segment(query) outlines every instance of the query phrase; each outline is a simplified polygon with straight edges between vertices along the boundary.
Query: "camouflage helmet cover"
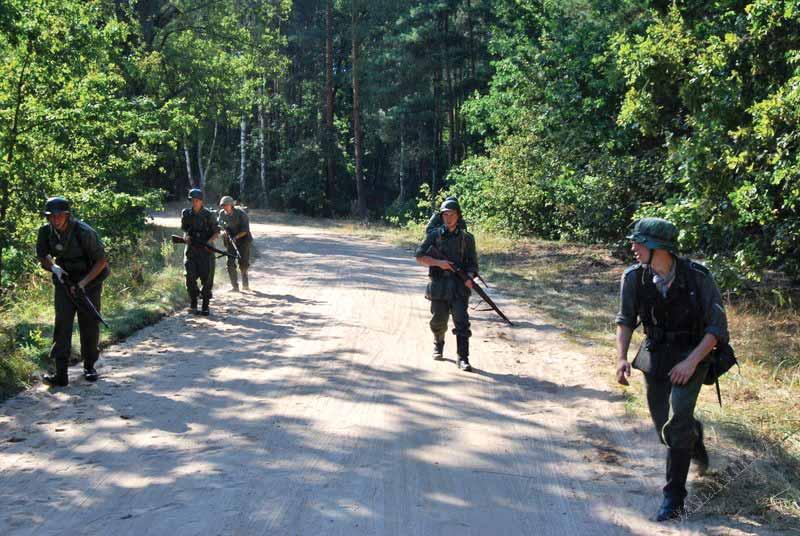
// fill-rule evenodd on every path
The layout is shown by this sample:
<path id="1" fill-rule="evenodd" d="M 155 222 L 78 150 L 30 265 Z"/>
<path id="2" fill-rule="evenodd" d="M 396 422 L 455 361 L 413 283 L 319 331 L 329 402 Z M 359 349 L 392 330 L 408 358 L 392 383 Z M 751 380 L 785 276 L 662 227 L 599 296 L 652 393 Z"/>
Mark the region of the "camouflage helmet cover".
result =
<path id="1" fill-rule="evenodd" d="M 55 196 L 47 199 L 45 206 L 45 210 L 43 211 L 43 215 L 48 216 L 70 211 L 70 206 L 68 201 L 64 198 L 60 196 Z"/>
<path id="2" fill-rule="evenodd" d="M 448 197 L 441 205 L 438 212 L 442 213 L 446 211 L 456 211 L 460 212 L 460 206 L 457 199 L 454 197 Z"/>
<path id="3" fill-rule="evenodd" d="M 188 191 L 188 199 L 198 199 L 203 200 L 203 195 L 202 191 L 198 188 L 194 188 Z"/>
<path id="4" fill-rule="evenodd" d="M 628 239 L 644 245 L 650 249 L 663 249 L 675 253 L 677 252 L 677 246 L 678 230 L 676 226 L 667 220 L 660 218 L 651 217 L 649 218 L 642 218 L 635 223 L 632 233 L 627 236 Z"/>

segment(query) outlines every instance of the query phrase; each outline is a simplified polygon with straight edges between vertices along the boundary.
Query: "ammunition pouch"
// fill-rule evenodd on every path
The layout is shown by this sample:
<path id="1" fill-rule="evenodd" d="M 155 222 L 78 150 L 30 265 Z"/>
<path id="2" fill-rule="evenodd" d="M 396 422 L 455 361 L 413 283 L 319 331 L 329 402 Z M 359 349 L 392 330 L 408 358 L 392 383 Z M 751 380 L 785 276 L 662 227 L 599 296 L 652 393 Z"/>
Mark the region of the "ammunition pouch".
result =
<path id="1" fill-rule="evenodd" d="M 655 326 L 645 326 L 646 339 L 641 344 L 632 362 L 632 367 L 655 379 L 667 379 L 672 368 L 686 358 L 697 345 L 697 337 L 688 331 L 679 331 L 669 332 Z"/>
<path id="2" fill-rule="evenodd" d="M 717 383 L 719 377 L 723 375 L 735 365 L 738 365 L 733 348 L 727 343 L 718 345 L 705 359 L 710 362 L 709 370 L 703 384 L 710 385 Z"/>

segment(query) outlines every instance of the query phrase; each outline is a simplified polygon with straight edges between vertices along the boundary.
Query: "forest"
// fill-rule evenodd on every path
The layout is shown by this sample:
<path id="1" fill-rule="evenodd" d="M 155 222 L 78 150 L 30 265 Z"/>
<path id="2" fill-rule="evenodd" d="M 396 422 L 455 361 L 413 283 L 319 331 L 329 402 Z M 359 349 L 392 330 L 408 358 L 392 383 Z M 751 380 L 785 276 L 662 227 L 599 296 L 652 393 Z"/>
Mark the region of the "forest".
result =
<path id="1" fill-rule="evenodd" d="M 800 0 L 405 0 L 1 0 L 0 5 L 0 281 L 4 293 L 23 283 L 34 266 L 33 243 L 45 198 L 59 194 L 71 199 L 76 214 L 98 228 L 111 251 L 126 249 L 142 234 L 147 214 L 168 200 L 183 200 L 189 187 L 203 188 L 210 200 L 229 193 L 248 206 L 402 225 L 425 217 L 444 194 L 458 194 L 469 221 L 500 233 L 619 246 L 636 218 L 648 215 L 666 216 L 681 228 L 681 249 L 710 263 L 723 287 L 735 291 L 776 272 L 795 282 L 800 276 L 800 131 Z"/>

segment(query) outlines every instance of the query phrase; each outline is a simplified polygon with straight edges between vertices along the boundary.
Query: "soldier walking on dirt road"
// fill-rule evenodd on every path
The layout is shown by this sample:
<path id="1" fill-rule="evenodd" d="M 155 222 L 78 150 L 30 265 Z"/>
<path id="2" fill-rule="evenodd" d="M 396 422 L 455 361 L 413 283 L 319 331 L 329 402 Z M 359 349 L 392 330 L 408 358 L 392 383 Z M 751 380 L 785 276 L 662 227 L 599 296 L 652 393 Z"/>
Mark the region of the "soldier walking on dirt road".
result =
<path id="1" fill-rule="evenodd" d="M 433 358 L 440 361 L 443 357 L 443 351 L 449 316 L 452 314 L 457 345 L 458 365 L 461 370 L 472 371 L 469 359 L 469 339 L 471 335 L 468 304 L 474 277 L 478 272 L 478 262 L 474 237 L 458 224 L 462 220 L 460 207 L 456 198 L 449 198 L 439 207 L 443 224 L 431 230 L 416 251 L 415 256 L 418 263 L 429 268 L 429 281 L 426 292 L 426 298 L 430 300 L 432 317 L 430 323 L 434 338 Z M 462 268 L 469 278 L 463 282 L 455 273 L 456 268 Z M 432 249 L 437 251 L 436 255 L 431 254 Z"/>
<path id="2" fill-rule="evenodd" d="M 204 246 L 213 246 L 214 240 L 220 235 L 220 230 L 213 212 L 204 207 L 203 192 L 196 188 L 189 191 L 188 197 L 192 204 L 192 208 L 187 208 L 182 211 L 181 225 L 186 243 L 184 258 L 186 285 L 190 301 L 190 309 L 191 313 L 197 313 L 198 296 L 202 297 L 202 307 L 201 314 L 207 317 L 210 313 L 209 302 L 212 297 L 215 269 L 215 254 Z M 201 287 L 196 283 L 199 278 Z"/>
<path id="3" fill-rule="evenodd" d="M 641 323 L 646 336 L 631 366 L 644 372 L 649 411 L 661 442 L 667 446 L 666 483 L 663 489 L 663 501 L 656 516 L 657 522 L 672 519 L 685 515 L 686 483 L 691 460 L 695 461 L 701 472 L 707 469 L 709 461 L 703 438 L 703 426 L 694 416 L 696 401 L 709 368 L 708 354 L 719 344 L 727 344 L 728 336 L 726 316 L 719 291 L 710 272 L 702 265 L 676 255 L 678 229 L 672 223 L 659 218 L 644 218 L 637 222 L 629 238 L 638 263 L 627 269 L 622 277 L 620 310 L 616 317 L 618 362 L 616 372 L 618 382 L 627 386 L 631 368 L 627 356 L 633 330 Z"/>
<path id="4" fill-rule="evenodd" d="M 219 202 L 221 209 L 218 214 L 218 223 L 223 232 L 223 238 L 226 250 L 239 258 L 227 257 L 227 269 L 231 283 L 231 290 L 235 292 L 239 291 L 237 272 L 237 263 L 241 274 L 242 286 L 243 290 L 249 290 L 248 268 L 249 270 L 252 239 L 249 224 L 249 218 L 245 210 L 234 205 L 234 199 L 229 196 L 223 196 Z"/>
<path id="5" fill-rule="evenodd" d="M 36 255 L 43 268 L 53 274 L 55 319 L 50 357 L 55 365 L 55 374 L 43 376 L 44 382 L 54 386 L 68 386 L 68 368 L 72 339 L 74 320 L 77 312 L 80 335 L 80 350 L 83 363 L 85 379 L 94 383 L 99 377 L 94 365 L 99 357 L 99 337 L 100 331 L 98 319 L 85 308 L 79 307 L 79 296 L 90 301 L 97 313 L 101 306 L 102 283 L 109 273 L 104 247 L 96 231 L 87 224 L 72 217 L 69 202 L 62 197 L 52 197 L 47 200 L 43 214 L 49 222 L 38 229 Z"/>

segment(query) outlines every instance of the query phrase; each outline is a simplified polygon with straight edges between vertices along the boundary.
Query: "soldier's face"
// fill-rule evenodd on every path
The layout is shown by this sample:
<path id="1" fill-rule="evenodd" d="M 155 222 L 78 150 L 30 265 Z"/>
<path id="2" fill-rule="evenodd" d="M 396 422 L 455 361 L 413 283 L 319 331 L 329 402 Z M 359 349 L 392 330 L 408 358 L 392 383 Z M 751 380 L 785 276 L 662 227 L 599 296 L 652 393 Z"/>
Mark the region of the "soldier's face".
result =
<path id="1" fill-rule="evenodd" d="M 442 212 L 442 218 L 445 225 L 448 229 L 452 231 L 456 227 L 458 220 L 458 212 L 449 210 Z"/>
<path id="2" fill-rule="evenodd" d="M 227 214 L 231 214 L 233 211 L 233 205 L 231 204 L 225 204 L 224 206 L 223 204 L 223 209 L 226 213 Z"/>
<path id="3" fill-rule="evenodd" d="M 67 223 L 69 218 L 69 213 L 65 212 L 60 213 L 48 215 L 47 218 L 48 222 L 52 225 L 59 231 L 63 231 L 67 227 Z"/>
<path id="4" fill-rule="evenodd" d="M 203 200 L 194 198 L 190 201 L 192 202 L 192 207 L 195 212 L 199 211 L 203 206 Z"/>
<path id="5" fill-rule="evenodd" d="M 637 261 L 643 264 L 649 264 L 651 255 L 651 250 L 647 248 L 644 244 L 637 242 L 632 242 L 632 246 L 631 248 Z"/>

